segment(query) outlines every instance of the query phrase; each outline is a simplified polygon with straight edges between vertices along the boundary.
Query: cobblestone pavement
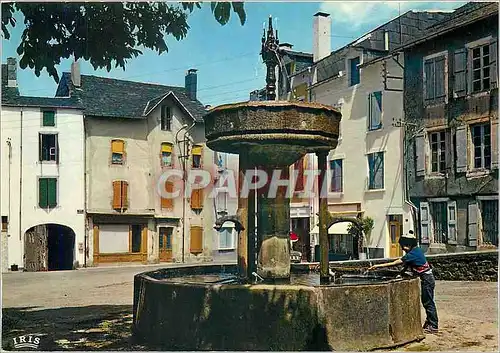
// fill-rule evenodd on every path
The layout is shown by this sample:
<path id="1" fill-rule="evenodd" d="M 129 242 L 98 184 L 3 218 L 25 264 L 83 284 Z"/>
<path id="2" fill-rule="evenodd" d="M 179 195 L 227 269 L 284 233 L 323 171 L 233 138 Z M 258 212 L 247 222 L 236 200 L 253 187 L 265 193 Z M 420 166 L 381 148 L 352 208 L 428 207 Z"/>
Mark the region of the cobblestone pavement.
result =
<path id="1" fill-rule="evenodd" d="M 13 343 L 12 338 L 24 334 L 41 334 L 40 350 L 140 350 L 145 348 L 133 344 L 130 339 L 130 329 L 132 320 L 133 276 L 138 273 L 155 269 L 164 266 L 140 266 L 139 267 L 95 268 L 70 271 L 35 273 L 7 273 L 2 275 L 2 303 L 3 349 L 9 349 Z M 436 285 L 436 300 L 440 321 L 440 332 L 435 335 L 427 335 L 423 341 L 400 347 L 398 351 L 498 351 L 498 284 L 485 282 L 444 282 L 438 281 Z"/>

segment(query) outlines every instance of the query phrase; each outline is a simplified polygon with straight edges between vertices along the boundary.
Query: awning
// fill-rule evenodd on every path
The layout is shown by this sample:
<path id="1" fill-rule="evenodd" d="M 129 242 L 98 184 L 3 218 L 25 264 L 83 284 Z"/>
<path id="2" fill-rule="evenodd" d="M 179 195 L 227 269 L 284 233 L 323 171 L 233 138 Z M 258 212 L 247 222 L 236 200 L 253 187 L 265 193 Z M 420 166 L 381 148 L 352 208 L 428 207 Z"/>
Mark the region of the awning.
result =
<path id="1" fill-rule="evenodd" d="M 336 223 L 329 228 L 328 233 L 332 235 L 335 234 L 339 235 L 348 234 L 348 227 L 350 223 L 351 222 L 338 222 L 340 223 Z M 319 234 L 319 226 L 316 225 L 311 231 L 310 234 Z"/>

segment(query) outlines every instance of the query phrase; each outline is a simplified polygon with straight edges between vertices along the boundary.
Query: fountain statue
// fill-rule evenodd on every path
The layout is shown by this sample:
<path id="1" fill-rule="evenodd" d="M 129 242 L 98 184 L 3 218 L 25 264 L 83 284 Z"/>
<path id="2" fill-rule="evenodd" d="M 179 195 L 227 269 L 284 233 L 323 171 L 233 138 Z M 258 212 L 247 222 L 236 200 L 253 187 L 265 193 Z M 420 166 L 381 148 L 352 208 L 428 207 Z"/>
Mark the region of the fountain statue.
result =
<path id="1" fill-rule="evenodd" d="M 238 233 L 237 265 L 188 266 L 181 268 L 159 270 L 135 275 L 133 337 L 153 347 L 165 350 L 360 350 L 390 347 L 422 338 L 420 315 L 418 279 L 397 278 L 392 274 L 364 276 L 332 276 L 328 261 L 328 229 L 334 222 L 346 220 L 332 218 L 329 213 L 327 196 L 320 192 L 319 205 L 320 275 L 313 272 L 315 265 L 295 267 L 296 274 L 290 260 L 289 224 L 290 216 L 290 199 L 286 187 L 279 187 L 273 196 L 269 191 L 272 186 L 270 177 L 264 186 L 239 197 L 237 214 L 223 217 L 216 221 L 215 228 L 220 229 L 225 222 L 233 222 Z M 289 166 L 308 153 L 316 153 L 320 170 L 319 185 L 323 185 L 326 176 L 328 152 L 337 146 L 341 114 L 336 108 L 316 103 L 276 101 L 276 68 L 280 63 L 278 33 L 274 31 L 270 16 L 268 29 L 262 37 L 262 58 L 267 67 L 266 84 L 266 101 L 253 101 L 222 105 L 209 110 L 204 118 L 207 146 L 216 151 L 239 154 L 239 191 L 254 170 L 264 170 L 269 175 L 280 174 L 281 179 L 288 179 Z M 361 227 L 356 220 L 351 220 L 355 226 Z"/>

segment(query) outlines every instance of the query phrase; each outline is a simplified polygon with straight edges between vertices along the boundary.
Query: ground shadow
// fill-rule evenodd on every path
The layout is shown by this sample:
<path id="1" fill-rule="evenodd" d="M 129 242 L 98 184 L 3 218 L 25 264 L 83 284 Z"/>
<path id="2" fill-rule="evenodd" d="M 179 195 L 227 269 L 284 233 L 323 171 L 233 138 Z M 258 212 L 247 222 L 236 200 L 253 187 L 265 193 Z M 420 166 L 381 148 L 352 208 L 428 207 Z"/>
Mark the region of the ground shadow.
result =
<path id="1" fill-rule="evenodd" d="M 71 350 L 87 351 L 92 350 L 141 350 L 142 346 L 134 345 L 131 340 L 132 305 L 94 305 L 96 306 L 72 307 L 39 310 L 35 307 L 7 308 L 2 309 L 2 349 L 7 350 L 26 350 L 26 348 L 15 349 L 13 338 L 23 335 L 39 335 L 40 343 L 36 350 L 48 350 L 52 351 Z"/>

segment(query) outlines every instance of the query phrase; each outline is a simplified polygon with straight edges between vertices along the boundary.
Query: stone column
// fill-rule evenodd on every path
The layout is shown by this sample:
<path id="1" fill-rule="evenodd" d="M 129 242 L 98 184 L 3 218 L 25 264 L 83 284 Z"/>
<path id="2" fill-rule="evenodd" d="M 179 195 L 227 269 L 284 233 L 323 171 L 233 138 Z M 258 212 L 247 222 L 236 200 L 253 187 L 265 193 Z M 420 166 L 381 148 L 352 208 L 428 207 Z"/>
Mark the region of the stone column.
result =
<path id="1" fill-rule="evenodd" d="M 255 254 L 256 250 L 254 245 L 255 241 L 255 226 L 254 222 L 255 206 L 253 190 L 249 192 L 248 198 L 241 197 L 241 190 L 247 170 L 251 169 L 247 151 L 242 151 L 239 155 L 239 176 L 238 180 L 239 184 L 238 207 L 237 216 L 245 229 L 239 232 L 237 253 L 239 274 L 242 278 L 250 279 L 252 271 L 255 271 Z"/>
<path id="2" fill-rule="evenodd" d="M 274 169 L 266 168 L 268 179 L 267 185 L 258 191 L 258 234 L 260 247 L 259 248 L 257 273 L 263 278 L 271 280 L 289 280 L 290 274 L 290 241 L 289 237 L 290 229 L 289 218 L 290 220 L 290 200 L 288 196 L 286 187 L 278 187 L 275 198 L 269 197 L 269 189 Z M 281 179 L 288 180 L 289 172 L 288 167 L 280 168 L 281 174 Z"/>
<path id="3" fill-rule="evenodd" d="M 316 153 L 318 160 L 318 167 L 320 171 L 318 190 L 319 194 L 319 234 L 320 256 L 320 284 L 327 284 L 330 282 L 329 273 L 329 262 L 328 260 L 329 248 L 327 223 L 329 218 L 328 207 L 328 190 L 323 190 L 323 186 L 326 178 L 327 166 L 327 161 L 328 151 L 321 151 Z"/>

